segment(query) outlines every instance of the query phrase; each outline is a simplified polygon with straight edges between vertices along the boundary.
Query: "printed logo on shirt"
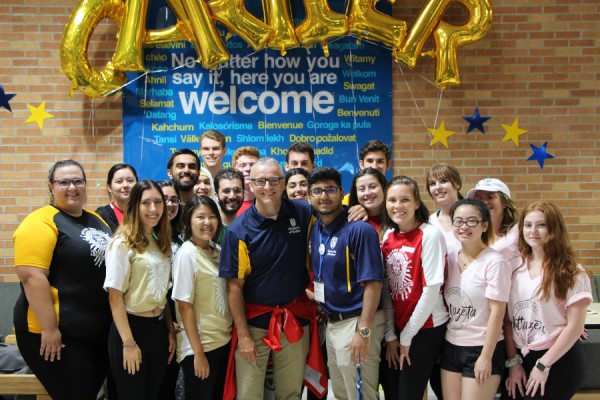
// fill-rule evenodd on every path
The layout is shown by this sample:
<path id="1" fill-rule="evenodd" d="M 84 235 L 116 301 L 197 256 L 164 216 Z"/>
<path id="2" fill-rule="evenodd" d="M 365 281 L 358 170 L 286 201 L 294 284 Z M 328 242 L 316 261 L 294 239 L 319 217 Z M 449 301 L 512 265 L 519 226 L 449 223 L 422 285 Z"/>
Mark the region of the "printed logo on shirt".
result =
<path id="1" fill-rule="evenodd" d="M 460 329 L 468 325 L 473 318 L 477 315 L 477 311 L 468 295 L 461 289 L 457 287 L 453 287 L 446 290 L 444 295 L 448 308 L 450 318 L 447 327 L 450 329 Z"/>
<path id="2" fill-rule="evenodd" d="M 528 345 L 536 341 L 538 338 L 546 333 L 546 327 L 540 317 L 538 304 L 530 300 L 526 300 L 516 303 L 513 307 L 513 322 L 512 320 L 514 334 L 519 337 L 522 343 Z"/>
<path id="3" fill-rule="evenodd" d="M 288 234 L 296 234 L 301 232 L 301 227 L 297 225 L 295 218 L 290 218 L 289 221 L 290 225 L 288 228 Z"/>
<path id="4" fill-rule="evenodd" d="M 400 297 L 403 301 L 407 299 L 411 292 L 413 283 L 411 273 L 412 267 L 412 261 L 407 255 L 405 251 L 411 249 L 403 247 L 400 249 L 396 249 L 392 250 L 386 259 L 386 271 L 390 285 L 390 291 L 393 299 Z"/>
<path id="5" fill-rule="evenodd" d="M 167 292 L 170 286 L 171 262 L 160 257 L 152 255 L 149 258 L 147 262 L 148 276 L 148 289 L 153 295 L 155 301 L 158 302 L 165 298 Z"/>
<path id="6" fill-rule="evenodd" d="M 90 245 L 90 254 L 94 259 L 94 264 L 99 268 L 104 267 L 105 253 L 108 244 L 110 240 L 110 236 L 106 232 L 93 228 L 84 228 L 81 232 L 80 237 Z"/>

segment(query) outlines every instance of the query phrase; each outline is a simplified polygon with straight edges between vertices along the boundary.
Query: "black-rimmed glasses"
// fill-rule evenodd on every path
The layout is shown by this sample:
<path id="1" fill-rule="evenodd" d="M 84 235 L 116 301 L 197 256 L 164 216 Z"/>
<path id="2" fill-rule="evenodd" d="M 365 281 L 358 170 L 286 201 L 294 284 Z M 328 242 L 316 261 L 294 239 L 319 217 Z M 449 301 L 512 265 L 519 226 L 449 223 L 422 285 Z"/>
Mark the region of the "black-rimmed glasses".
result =
<path id="1" fill-rule="evenodd" d="M 69 179 L 53 180 L 50 182 L 58 184 L 59 187 L 63 188 L 67 188 L 72 184 L 77 187 L 81 187 L 85 186 L 86 182 L 86 179 L 80 178 L 76 178 L 72 179 Z"/>
<path id="2" fill-rule="evenodd" d="M 339 191 L 340 187 L 334 186 L 327 186 L 329 187 L 321 188 L 314 188 L 309 191 L 309 194 L 313 197 L 321 197 L 323 193 L 325 193 L 329 196 L 335 195 L 338 191 Z"/>
<path id="3" fill-rule="evenodd" d="M 283 177 L 271 177 L 269 178 L 262 178 L 250 179 L 252 183 L 259 187 L 263 187 L 268 181 L 271 186 L 276 186 L 285 178 Z"/>
<path id="4" fill-rule="evenodd" d="M 482 220 L 470 219 L 466 220 L 458 219 L 453 219 L 452 222 L 452 226 L 457 228 L 462 227 L 465 223 L 467 227 L 476 227 L 479 223 L 483 222 Z"/>

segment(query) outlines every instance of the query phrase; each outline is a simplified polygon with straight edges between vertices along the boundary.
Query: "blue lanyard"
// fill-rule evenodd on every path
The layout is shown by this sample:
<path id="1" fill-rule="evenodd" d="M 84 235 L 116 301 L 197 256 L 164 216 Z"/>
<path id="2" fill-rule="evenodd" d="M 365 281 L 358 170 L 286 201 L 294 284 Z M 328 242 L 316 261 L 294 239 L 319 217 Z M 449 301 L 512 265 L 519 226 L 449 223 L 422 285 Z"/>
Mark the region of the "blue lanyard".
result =
<path id="1" fill-rule="evenodd" d="M 361 368 L 360 363 L 358 366 L 357 364 L 356 387 L 357 390 L 356 395 L 356 400 L 361 400 L 363 399 L 362 392 L 362 388 L 363 384 L 362 379 Z"/>
<path id="2" fill-rule="evenodd" d="M 322 282 L 321 276 L 322 274 L 322 268 L 324 256 L 327 250 L 326 251 L 327 245 L 328 245 L 332 235 L 329 236 L 323 244 L 322 229 L 322 228 L 323 227 L 319 226 L 319 254 L 320 258 L 319 263 L 319 269 L 317 277 L 317 282 Z"/>
<path id="3" fill-rule="evenodd" d="M 319 223 L 319 256 L 320 254 L 319 271 L 317 277 L 317 282 L 322 282 L 321 276 L 322 270 L 323 260 L 325 255 L 327 251 L 327 247 L 331 238 L 337 231 L 342 224 L 339 224 L 331 233 L 327 238 L 325 242 L 323 242 L 322 232 L 323 226 Z M 320 252 L 322 248 L 322 253 Z"/>

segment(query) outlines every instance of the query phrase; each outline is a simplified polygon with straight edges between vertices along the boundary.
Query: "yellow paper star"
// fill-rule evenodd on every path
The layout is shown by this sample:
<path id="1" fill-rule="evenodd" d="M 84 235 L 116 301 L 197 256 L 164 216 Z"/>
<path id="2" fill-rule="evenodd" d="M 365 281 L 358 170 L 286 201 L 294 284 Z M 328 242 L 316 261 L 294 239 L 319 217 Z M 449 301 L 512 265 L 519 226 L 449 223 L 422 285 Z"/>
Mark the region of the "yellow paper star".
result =
<path id="1" fill-rule="evenodd" d="M 43 124 L 45 119 L 50 118 L 54 118 L 53 115 L 45 111 L 45 100 L 39 107 L 35 107 L 29 104 L 27 104 L 31 114 L 25 122 L 25 123 L 36 122 L 41 130 L 43 128 Z"/>
<path id="2" fill-rule="evenodd" d="M 527 130 L 521 129 L 518 126 L 518 118 L 516 118 L 512 125 L 501 124 L 506 132 L 505 136 L 502 140 L 502 142 L 512 140 L 517 148 L 519 144 L 519 136 L 524 134 L 528 132 Z"/>
<path id="3" fill-rule="evenodd" d="M 443 144 L 446 148 L 448 148 L 448 144 L 447 139 L 448 138 L 456 133 L 456 132 L 446 130 L 444 125 L 444 121 L 442 121 L 439 128 L 437 129 L 427 129 L 434 135 L 430 144 L 431 146 L 439 142 Z"/>

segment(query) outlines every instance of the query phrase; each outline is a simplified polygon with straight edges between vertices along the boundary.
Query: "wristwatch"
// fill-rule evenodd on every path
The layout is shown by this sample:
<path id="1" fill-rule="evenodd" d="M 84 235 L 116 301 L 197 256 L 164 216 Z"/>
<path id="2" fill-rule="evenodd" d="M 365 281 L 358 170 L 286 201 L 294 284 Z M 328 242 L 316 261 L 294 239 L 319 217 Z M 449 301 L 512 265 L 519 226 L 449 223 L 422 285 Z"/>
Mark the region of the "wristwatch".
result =
<path id="1" fill-rule="evenodd" d="M 357 331 L 362 338 L 369 338 L 371 334 L 371 329 L 370 329 L 366 327 L 359 327 Z"/>
<path id="2" fill-rule="evenodd" d="M 545 366 L 540 360 L 539 358 L 536 362 L 535 367 L 542 372 L 546 372 L 545 371 L 550 369 L 550 367 L 549 366 Z"/>
<path id="3" fill-rule="evenodd" d="M 511 368 L 517 365 L 521 365 L 523 362 L 523 361 L 522 357 L 518 354 L 515 355 L 515 356 L 511 358 L 506 360 L 505 365 L 506 368 Z"/>

